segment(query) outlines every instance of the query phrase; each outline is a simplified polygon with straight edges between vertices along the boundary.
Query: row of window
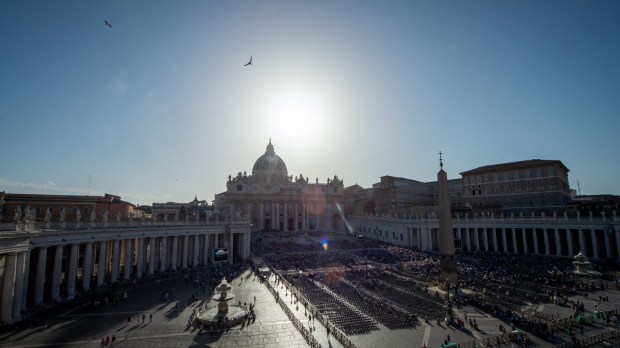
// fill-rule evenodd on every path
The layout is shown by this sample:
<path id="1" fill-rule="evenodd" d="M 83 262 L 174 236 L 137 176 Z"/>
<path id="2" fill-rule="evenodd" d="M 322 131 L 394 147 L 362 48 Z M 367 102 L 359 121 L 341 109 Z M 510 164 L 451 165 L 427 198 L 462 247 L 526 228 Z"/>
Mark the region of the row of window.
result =
<path id="1" fill-rule="evenodd" d="M 376 236 L 383 237 L 384 235 L 382 229 L 378 229 L 374 228 L 373 232 L 374 236 Z M 371 229 L 369 228 L 363 227 L 363 231 L 365 235 L 370 235 Z M 396 232 L 392 231 L 392 239 L 398 239 Z M 403 239 L 403 233 L 399 233 L 399 237 L 402 242 Z M 389 231 L 385 231 L 385 237 L 387 238 L 389 235 Z"/>
<path id="2" fill-rule="evenodd" d="M 552 177 L 556 175 L 554 167 L 545 168 L 525 169 L 506 172 L 482 175 L 478 175 L 469 177 L 463 177 L 464 184 L 470 184 L 495 182 L 533 178 Z"/>
<path id="3" fill-rule="evenodd" d="M 518 182 L 512 187 L 507 185 L 500 187 L 499 185 L 495 185 L 493 188 L 489 187 L 485 187 L 483 191 L 479 186 L 477 189 L 472 186 L 471 191 L 471 196 L 482 195 L 484 191 L 485 195 L 506 193 L 517 192 L 524 192 L 519 182 Z M 557 188 L 555 184 L 551 183 L 552 184 L 539 184 L 535 186 L 527 184 L 525 187 L 525 192 L 531 192 L 536 186 L 537 191 L 556 190 Z"/>

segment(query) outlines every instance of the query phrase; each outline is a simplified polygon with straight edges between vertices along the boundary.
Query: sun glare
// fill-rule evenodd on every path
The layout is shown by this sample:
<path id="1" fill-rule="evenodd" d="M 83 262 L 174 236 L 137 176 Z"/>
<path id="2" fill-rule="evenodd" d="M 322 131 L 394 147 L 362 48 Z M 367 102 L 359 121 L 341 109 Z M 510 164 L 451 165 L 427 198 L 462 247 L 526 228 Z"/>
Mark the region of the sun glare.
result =
<path id="1" fill-rule="evenodd" d="M 306 145 L 320 139 L 320 130 L 324 122 L 324 111 L 320 99 L 309 95 L 297 94 L 279 95 L 273 99 L 267 110 L 267 117 L 269 121 L 266 125 L 272 137 L 284 140 L 288 143 L 296 143 L 300 145 Z"/>

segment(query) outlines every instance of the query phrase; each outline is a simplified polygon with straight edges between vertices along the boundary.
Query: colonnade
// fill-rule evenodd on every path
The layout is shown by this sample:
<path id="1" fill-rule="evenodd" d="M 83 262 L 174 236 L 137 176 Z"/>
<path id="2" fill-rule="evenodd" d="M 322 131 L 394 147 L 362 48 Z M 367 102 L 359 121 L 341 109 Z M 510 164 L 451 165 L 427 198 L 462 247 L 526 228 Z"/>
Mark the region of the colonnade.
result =
<path id="1" fill-rule="evenodd" d="M 184 231 L 176 231 L 172 228 L 165 228 L 154 231 L 135 229 L 129 231 L 89 230 L 69 232 L 65 231 L 46 231 L 33 236 L 10 232 L 7 240 L 13 244 L 11 248 L 0 248 L 0 281 L 2 298 L 0 302 L 0 323 L 9 323 L 21 320 L 21 311 L 31 306 L 36 306 L 59 299 L 71 299 L 78 293 L 122 281 L 129 281 L 158 273 L 225 262 L 232 263 L 234 257 L 246 260 L 250 255 L 250 224 L 230 226 L 214 226 L 206 230 L 202 228 L 190 228 Z M 213 255 L 216 249 L 224 249 L 217 256 Z"/>
<path id="2" fill-rule="evenodd" d="M 327 204 L 323 201 L 311 201 L 304 203 L 298 201 L 280 200 L 267 201 L 269 200 L 256 203 L 248 202 L 230 202 L 228 205 L 228 215 L 234 217 L 241 215 L 247 215 L 251 216 L 261 230 L 287 231 L 306 230 L 340 230 L 339 223 L 334 221 L 334 215 L 336 211 L 333 202 Z"/>
<path id="3" fill-rule="evenodd" d="M 620 261 L 620 227 L 612 223 L 603 221 L 585 223 L 579 220 L 533 221 L 513 221 L 507 222 L 499 220 L 494 222 L 486 220 L 464 222 L 464 221 L 453 222 L 453 236 L 456 247 L 466 251 L 495 252 L 570 257 L 580 252 L 592 259 L 611 259 Z M 375 217 L 350 217 L 349 221 L 354 227 L 357 233 L 369 238 L 427 251 L 438 250 L 439 228 L 438 219 L 420 219 L 416 220 Z"/>

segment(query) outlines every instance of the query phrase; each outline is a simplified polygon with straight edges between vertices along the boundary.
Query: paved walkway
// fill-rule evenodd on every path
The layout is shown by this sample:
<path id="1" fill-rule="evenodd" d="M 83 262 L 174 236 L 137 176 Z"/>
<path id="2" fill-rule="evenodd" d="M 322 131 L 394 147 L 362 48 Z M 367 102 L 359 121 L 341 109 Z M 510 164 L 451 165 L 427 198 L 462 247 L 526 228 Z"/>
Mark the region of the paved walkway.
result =
<path id="1" fill-rule="evenodd" d="M 0 347 L 98 347 L 102 337 L 116 335 L 115 347 L 307 347 L 306 342 L 269 291 L 266 284 L 259 283 L 250 271 L 246 270 L 230 284 L 234 285 L 235 302 L 255 303 L 256 321 L 250 325 L 238 326 L 226 332 L 209 333 L 187 328 L 187 321 L 193 309 L 200 305 L 216 305 L 210 299 L 210 293 L 204 293 L 202 287 L 186 281 L 181 277 L 163 279 L 147 285 L 128 290 L 128 299 L 120 301 L 116 306 L 110 305 L 97 309 L 83 309 L 77 302 L 64 304 L 38 314 L 14 327 L 0 330 Z M 470 306 L 457 310 L 456 315 L 462 316 L 466 310 L 469 317 L 476 317 L 480 330 L 459 330 L 431 321 L 411 329 L 391 330 L 379 325 L 381 330 L 365 335 L 348 336 L 350 340 L 359 348 L 390 347 L 421 347 L 424 343 L 429 347 L 439 347 L 450 334 L 451 341 L 466 342 L 499 334 L 499 320 Z M 302 305 L 291 304 L 291 294 L 280 287 L 279 292 L 284 302 L 295 316 L 307 328 L 311 326 L 313 335 L 323 347 L 342 348 L 341 344 L 331 336 L 328 340 L 326 330 L 318 320 L 310 323 Z M 585 303 L 586 312 L 593 312 L 599 295 L 609 296 L 610 301 L 599 304 L 598 310 L 614 309 L 620 307 L 620 293 L 616 289 L 591 293 L 589 298 L 578 295 L 572 298 Z M 571 308 L 548 304 L 531 304 L 528 309 L 550 315 L 569 316 L 572 312 Z M 584 338 L 607 329 L 601 325 L 584 326 Z M 565 332 L 557 332 L 557 343 L 567 342 L 571 339 Z M 535 347 L 547 347 L 549 343 L 531 336 Z M 187 300 L 190 295 L 197 292 L 201 300 L 188 305 Z M 165 302 L 161 300 L 161 293 L 172 290 L 171 300 Z M 275 287 L 273 275 L 269 283 Z M 142 323 L 141 316 L 144 312 L 146 320 Z"/>

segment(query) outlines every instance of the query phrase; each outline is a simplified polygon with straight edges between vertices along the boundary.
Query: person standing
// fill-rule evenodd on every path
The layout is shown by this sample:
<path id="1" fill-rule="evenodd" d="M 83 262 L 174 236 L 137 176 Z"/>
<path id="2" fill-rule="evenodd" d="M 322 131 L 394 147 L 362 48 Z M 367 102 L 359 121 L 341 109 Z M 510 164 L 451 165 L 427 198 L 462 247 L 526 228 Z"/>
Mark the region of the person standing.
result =
<path id="1" fill-rule="evenodd" d="M 142 317 L 142 323 L 146 322 L 145 321 L 145 314 L 143 313 L 141 317 Z"/>

